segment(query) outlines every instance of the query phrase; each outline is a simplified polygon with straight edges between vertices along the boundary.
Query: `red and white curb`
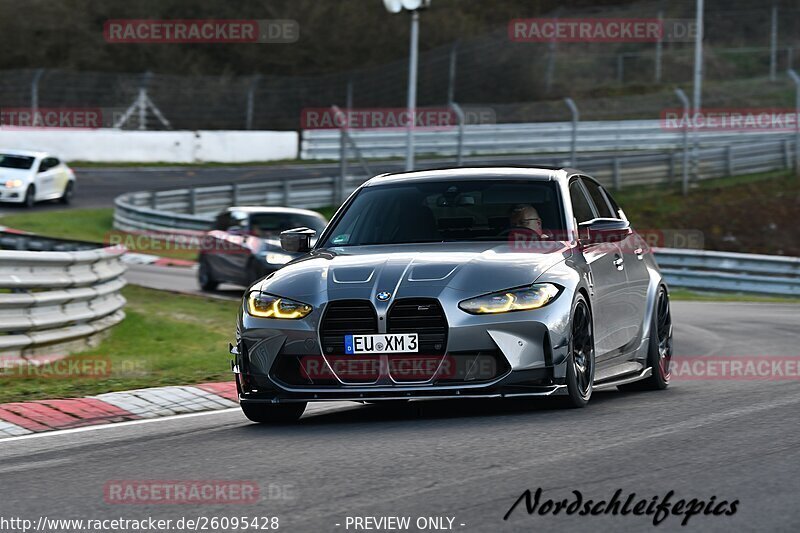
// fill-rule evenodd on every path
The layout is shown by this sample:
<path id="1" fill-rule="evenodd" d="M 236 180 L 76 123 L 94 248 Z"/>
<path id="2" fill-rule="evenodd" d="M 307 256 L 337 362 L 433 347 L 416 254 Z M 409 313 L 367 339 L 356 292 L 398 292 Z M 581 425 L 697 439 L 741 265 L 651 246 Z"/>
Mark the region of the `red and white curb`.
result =
<path id="1" fill-rule="evenodd" d="M 77 428 L 86 426 L 199 412 L 227 409 L 238 405 L 235 382 L 222 382 L 187 386 L 171 386 L 107 393 L 90 397 L 0 404 L 0 438 L 18 436 L 47 431 Z"/>

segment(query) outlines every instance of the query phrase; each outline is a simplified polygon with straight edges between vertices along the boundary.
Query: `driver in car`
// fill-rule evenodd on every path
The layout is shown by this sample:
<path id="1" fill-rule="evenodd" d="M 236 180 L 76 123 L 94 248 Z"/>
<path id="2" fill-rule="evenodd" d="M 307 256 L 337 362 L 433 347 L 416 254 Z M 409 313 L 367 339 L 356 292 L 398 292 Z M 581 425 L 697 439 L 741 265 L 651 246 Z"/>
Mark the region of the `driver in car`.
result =
<path id="1" fill-rule="evenodd" d="M 528 204 L 520 204 L 511 209 L 510 220 L 511 231 L 521 230 L 526 233 L 529 233 L 524 230 L 531 230 L 530 238 L 536 237 L 542 239 L 542 220 L 537 210 L 532 206 Z"/>

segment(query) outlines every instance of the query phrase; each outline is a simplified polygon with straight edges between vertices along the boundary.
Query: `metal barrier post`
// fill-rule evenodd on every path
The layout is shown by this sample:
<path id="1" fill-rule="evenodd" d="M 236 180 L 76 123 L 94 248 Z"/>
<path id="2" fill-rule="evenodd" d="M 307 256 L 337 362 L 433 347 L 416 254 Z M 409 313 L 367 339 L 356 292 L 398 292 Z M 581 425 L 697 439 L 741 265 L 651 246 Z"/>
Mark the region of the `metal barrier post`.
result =
<path id="1" fill-rule="evenodd" d="M 193 187 L 189 189 L 188 206 L 188 210 L 189 214 L 196 214 L 196 189 Z"/>
<path id="2" fill-rule="evenodd" d="M 613 189 L 618 192 L 621 188 L 620 171 L 620 165 L 618 157 L 613 157 L 613 172 L 612 177 Z"/>
<path id="3" fill-rule="evenodd" d="M 231 193 L 231 206 L 237 206 L 239 203 L 240 191 L 240 187 L 238 183 L 234 183 L 232 186 Z"/>
<path id="4" fill-rule="evenodd" d="M 728 177 L 733 176 L 734 170 L 733 149 L 731 145 L 726 146 L 726 168 Z"/>
<path id="5" fill-rule="evenodd" d="M 291 187 L 291 183 L 289 178 L 284 178 L 282 183 L 283 201 L 283 206 L 290 206 Z"/>

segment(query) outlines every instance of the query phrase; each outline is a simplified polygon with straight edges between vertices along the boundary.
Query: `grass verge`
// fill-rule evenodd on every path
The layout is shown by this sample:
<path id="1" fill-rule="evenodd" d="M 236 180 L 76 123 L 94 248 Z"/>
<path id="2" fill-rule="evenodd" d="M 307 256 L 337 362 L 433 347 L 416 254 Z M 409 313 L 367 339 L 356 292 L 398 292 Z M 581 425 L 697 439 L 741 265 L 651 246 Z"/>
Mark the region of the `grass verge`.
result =
<path id="1" fill-rule="evenodd" d="M 727 302 L 771 303 L 800 304 L 800 298 L 788 296 L 767 296 L 739 293 L 727 293 L 696 291 L 680 288 L 670 288 L 670 298 L 674 301 L 704 301 Z"/>
<path id="2" fill-rule="evenodd" d="M 125 320 L 111 330 L 110 335 L 95 348 L 70 356 L 69 360 L 99 361 L 110 369 L 110 373 L 97 376 L 53 375 L 49 377 L 14 374 L 0 377 L 0 403 L 50 398 L 80 397 L 108 392 L 158 386 L 190 384 L 231 380 L 226 343 L 233 339 L 238 303 L 185 295 L 170 294 L 166 299 L 163 292 L 139 287 L 129 286 L 122 290 L 128 301 Z"/>

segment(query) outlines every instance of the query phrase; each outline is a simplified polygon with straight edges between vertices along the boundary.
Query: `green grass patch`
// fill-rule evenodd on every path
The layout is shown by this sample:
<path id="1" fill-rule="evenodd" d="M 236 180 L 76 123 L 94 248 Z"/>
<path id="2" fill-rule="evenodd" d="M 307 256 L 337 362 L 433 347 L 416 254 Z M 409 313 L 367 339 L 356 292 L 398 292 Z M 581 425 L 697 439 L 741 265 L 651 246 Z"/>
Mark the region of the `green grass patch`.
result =
<path id="1" fill-rule="evenodd" d="M 113 229 L 113 208 L 100 208 L 98 209 L 78 209 L 46 211 L 5 215 L 0 218 L 0 224 L 16 229 L 27 231 L 43 236 L 109 244 L 121 243 L 127 246 L 130 251 L 184 260 L 196 260 L 198 251 L 183 243 L 175 243 L 151 238 L 146 235 L 132 235 Z"/>
<path id="2" fill-rule="evenodd" d="M 727 302 L 779 303 L 794 304 L 800 304 L 800 298 L 788 296 L 768 296 L 739 293 L 725 293 L 698 291 L 680 288 L 669 288 L 670 298 L 675 301 L 704 301 Z"/>
<path id="3" fill-rule="evenodd" d="M 27 212 L 1 216 L 0 223 L 5 226 L 38 234 L 44 236 L 95 242 L 104 242 L 113 225 L 113 208 L 103 208 L 101 209 L 78 209 L 47 211 Z"/>
<path id="4" fill-rule="evenodd" d="M 234 339 L 236 317 L 239 303 L 185 295 L 170 294 L 166 298 L 164 292 L 131 286 L 122 289 L 128 303 L 125 309 L 127 316 L 97 347 L 71 356 L 70 360 L 100 361 L 111 369 L 109 375 L 80 377 L 58 375 L 54 377 L 28 376 L 0 377 L 0 403 L 50 398 L 77 397 L 130 389 L 231 380 L 228 351 L 228 342 Z"/>

